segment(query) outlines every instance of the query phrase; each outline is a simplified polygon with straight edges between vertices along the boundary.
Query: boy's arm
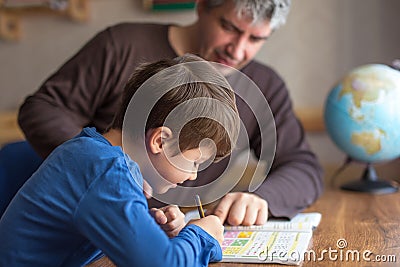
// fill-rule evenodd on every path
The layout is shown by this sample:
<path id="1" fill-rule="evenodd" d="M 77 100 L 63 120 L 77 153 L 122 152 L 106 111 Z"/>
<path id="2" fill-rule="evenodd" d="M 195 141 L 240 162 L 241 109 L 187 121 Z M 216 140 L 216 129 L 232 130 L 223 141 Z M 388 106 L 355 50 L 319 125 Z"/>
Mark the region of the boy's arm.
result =
<path id="1" fill-rule="evenodd" d="M 118 266 L 207 266 L 210 261 L 219 261 L 222 256 L 221 248 L 216 240 L 198 226 L 193 225 L 183 228 L 177 237 L 169 239 L 149 213 L 146 201 L 139 187 L 132 191 L 132 187 L 121 186 L 120 181 L 114 177 L 102 177 L 92 185 L 80 202 L 75 214 L 75 224 L 82 234 L 87 237 L 94 246 L 100 249 Z M 93 206 L 100 207 L 94 210 Z"/>

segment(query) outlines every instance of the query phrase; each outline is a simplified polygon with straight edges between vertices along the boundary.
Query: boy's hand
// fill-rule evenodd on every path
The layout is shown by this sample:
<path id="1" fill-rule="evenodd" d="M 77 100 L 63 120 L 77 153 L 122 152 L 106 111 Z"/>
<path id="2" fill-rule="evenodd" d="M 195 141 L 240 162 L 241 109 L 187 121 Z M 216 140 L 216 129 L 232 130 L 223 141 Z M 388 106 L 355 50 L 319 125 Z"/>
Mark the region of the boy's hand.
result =
<path id="1" fill-rule="evenodd" d="M 259 225 L 263 224 L 267 221 L 268 217 L 268 204 L 266 201 L 255 194 L 250 193 L 236 192 L 226 194 L 217 205 L 212 209 L 208 209 L 206 214 L 213 214 L 219 217 L 222 222 L 226 222 L 231 225 Z"/>
<path id="2" fill-rule="evenodd" d="M 210 215 L 203 218 L 195 220 L 191 220 L 188 224 L 192 224 L 196 225 L 200 227 L 205 231 L 207 232 L 219 242 L 220 246 L 222 246 L 224 228 L 220 220 L 217 216 L 213 215 Z"/>
<path id="3" fill-rule="evenodd" d="M 169 205 L 158 209 L 153 207 L 150 211 L 151 214 L 156 221 L 161 227 L 164 231 L 169 237 L 174 237 L 178 235 L 181 230 L 185 225 L 185 221 L 184 220 L 185 216 L 180 210 L 178 206 L 174 205 Z"/>
<path id="4" fill-rule="evenodd" d="M 152 195 L 153 191 L 151 186 L 149 185 L 147 181 L 143 180 L 143 192 L 146 198 L 149 199 L 153 196 Z"/>

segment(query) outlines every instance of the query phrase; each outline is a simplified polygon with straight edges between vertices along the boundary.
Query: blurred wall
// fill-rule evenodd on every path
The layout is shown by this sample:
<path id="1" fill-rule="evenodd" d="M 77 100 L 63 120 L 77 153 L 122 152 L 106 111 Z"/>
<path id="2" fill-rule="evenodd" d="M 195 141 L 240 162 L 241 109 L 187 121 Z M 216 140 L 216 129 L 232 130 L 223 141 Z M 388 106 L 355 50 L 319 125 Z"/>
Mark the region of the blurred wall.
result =
<path id="1" fill-rule="evenodd" d="M 400 57 L 400 41 L 399 20 L 400 0 L 335 0 L 331 1 L 311 0 L 293 0 L 293 6 L 286 25 L 271 36 L 258 55 L 257 59 L 275 68 L 283 77 L 287 83 L 296 108 L 313 108 L 322 109 L 325 98 L 332 86 L 349 70 L 359 65 L 369 63 L 390 63 L 393 59 Z M 90 0 L 91 19 L 86 23 L 76 23 L 59 16 L 29 14 L 22 18 L 24 35 L 19 43 L 0 41 L 0 111 L 15 110 L 27 95 L 35 91 L 43 81 L 97 32 L 109 25 L 124 21 L 151 21 L 187 24 L 195 20 L 195 11 L 163 12 L 147 12 L 142 9 L 141 0 Z M 324 133 L 308 134 L 311 145 L 323 162 L 340 163 L 344 157 Z"/>

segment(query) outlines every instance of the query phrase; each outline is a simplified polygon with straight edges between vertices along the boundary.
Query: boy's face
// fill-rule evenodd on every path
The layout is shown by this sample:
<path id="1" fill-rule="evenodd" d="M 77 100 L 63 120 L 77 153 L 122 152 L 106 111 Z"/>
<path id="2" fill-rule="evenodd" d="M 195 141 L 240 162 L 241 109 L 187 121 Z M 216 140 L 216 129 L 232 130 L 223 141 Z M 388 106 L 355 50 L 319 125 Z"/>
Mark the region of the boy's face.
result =
<path id="1" fill-rule="evenodd" d="M 200 42 L 199 55 L 207 60 L 223 64 L 239 69 L 243 67 L 251 60 L 252 60 L 272 31 L 268 20 L 252 24 L 252 20 L 244 16 L 238 18 L 233 1 L 227 1 L 222 5 L 211 9 L 207 9 L 204 3 L 198 5 L 198 18 L 201 44 Z"/>
<path id="2" fill-rule="evenodd" d="M 204 162 L 211 158 L 213 154 L 211 149 L 203 148 L 194 148 L 196 149 L 187 150 L 175 156 L 171 157 L 166 156 L 168 153 L 163 152 L 156 155 L 150 155 L 151 160 L 153 165 L 158 172 L 164 179 L 161 179 L 152 184 L 151 185 L 154 191 L 159 194 L 163 194 L 171 188 L 175 188 L 177 185 L 182 183 L 187 180 L 195 180 L 197 177 L 197 173 L 199 165 Z"/>

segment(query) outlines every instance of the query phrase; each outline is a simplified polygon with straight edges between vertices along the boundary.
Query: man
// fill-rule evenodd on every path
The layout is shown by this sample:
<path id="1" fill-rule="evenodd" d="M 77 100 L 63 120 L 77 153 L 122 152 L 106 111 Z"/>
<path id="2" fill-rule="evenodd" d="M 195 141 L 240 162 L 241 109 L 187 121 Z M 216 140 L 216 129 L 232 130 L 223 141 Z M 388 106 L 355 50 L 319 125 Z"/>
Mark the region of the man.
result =
<path id="1" fill-rule="evenodd" d="M 309 149 L 302 127 L 293 112 L 287 89 L 282 79 L 270 68 L 254 61 L 254 57 L 270 34 L 284 23 L 289 9 L 290 0 L 199 0 L 197 4 L 198 21 L 186 26 L 127 23 L 113 26 L 98 34 L 46 81 L 35 94 L 27 98 L 19 112 L 19 122 L 28 140 L 44 158 L 58 145 L 78 134 L 84 126 L 94 126 L 100 131 L 105 129 L 112 119 L 118 105 L 124 85 L 133 69 L 142 62 L 154 61 L 164 58 L 171 58 L 188 53 L 197 54 L 205 59 L 231 66 L 243 72 L 259 87 L 269 104 L 275 119 L 277 134 L 276 155 L 268 177 L 254 193 L 244 192 L 232 192 L 223 197 L 216 207 L 211 211 L 222 220 L 234 225 L 241 224 L 248 225 L 264 223 L 269 215 L 279 217 L 291 217 L 315 201 L 321 193 L 323 186 L 321 169 L 315 156 Z M 249 135 L 249 143 L 256 156 L 260 156 L 261 136 L 257 122 L 243 103 L 238 103 L 239 113 Z M 205 182 L 210 182 L 223 172 L 226 162 L 213 165 L 199 173 L 199 177 L 203 176 L 208 179 L 197 179 Z"/>

